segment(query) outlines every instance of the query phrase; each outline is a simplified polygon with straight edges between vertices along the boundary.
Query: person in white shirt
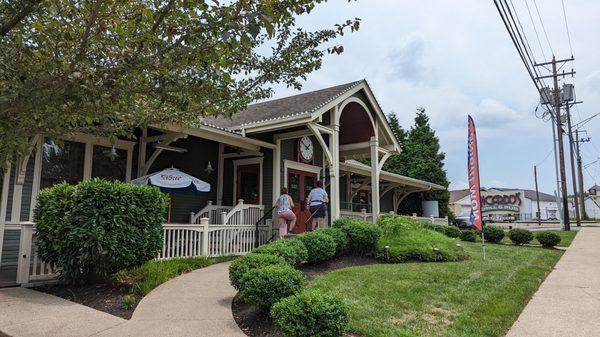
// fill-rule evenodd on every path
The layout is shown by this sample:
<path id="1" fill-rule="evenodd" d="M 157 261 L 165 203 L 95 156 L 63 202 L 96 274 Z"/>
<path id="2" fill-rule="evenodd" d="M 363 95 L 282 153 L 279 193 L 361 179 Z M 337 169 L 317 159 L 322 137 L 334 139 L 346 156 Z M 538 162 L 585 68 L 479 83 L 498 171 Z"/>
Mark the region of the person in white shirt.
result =
<path id="1" fill-rule="evenodd" d="M 326 227 L 325 222 L 327 204 L 329 201 L 327 192 L 323 188 L 323 184 L 321 180 L 318 180 L 316 183 L 317 187 L 312 189 L 309 194 L 307 202 L 310 206 L 310 211 L 312 215 L 311 226 L 310 230 L 314 230 L 317 226 L 318 223 L 319 228 Z"/>

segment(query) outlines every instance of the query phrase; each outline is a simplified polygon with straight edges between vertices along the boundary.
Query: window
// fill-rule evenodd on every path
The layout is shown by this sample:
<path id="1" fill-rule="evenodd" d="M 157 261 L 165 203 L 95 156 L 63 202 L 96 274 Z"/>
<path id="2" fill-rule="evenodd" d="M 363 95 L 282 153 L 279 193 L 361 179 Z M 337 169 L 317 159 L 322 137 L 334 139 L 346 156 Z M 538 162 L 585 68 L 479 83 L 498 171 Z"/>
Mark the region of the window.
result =
<path id="1" fill-rule="evenodd" d="M 65 141 L 58 144 L 49 139 L 45 139 L 42 148 L 42 166 L 40 180 L 40 188 L 49 187 L 57 183 L 66 182 L 70 184 L 74 184 L 83 180 L 84 176 L 84 168 L 85 144 L 77 142 Z"/>
<path id="2" fill-rule="evenodd" d="M 108 180 L 116 180 L 125 181 L 126 179 L 127 163 L 127 158 L 128 154 L 126 150 L 96 145 L 93 148 L 92 169 L 91 176 L 101 178 Z"/>

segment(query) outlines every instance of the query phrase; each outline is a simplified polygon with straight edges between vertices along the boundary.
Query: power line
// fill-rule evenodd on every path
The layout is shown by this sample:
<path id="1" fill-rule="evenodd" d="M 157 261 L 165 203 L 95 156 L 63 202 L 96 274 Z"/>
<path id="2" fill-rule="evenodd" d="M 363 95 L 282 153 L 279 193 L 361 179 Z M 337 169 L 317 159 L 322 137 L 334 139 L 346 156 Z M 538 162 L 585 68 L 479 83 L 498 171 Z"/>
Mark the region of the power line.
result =
<path id="1" fill-rule="evenodd" d="M 540 22 L 542 27 L 542 29 L 546 38 L 546 40 L 553 55 L 554 55 L 554 52 L 547 34 L 543 21 L 538 8 L 536 0 L 533 0 L 534 5 Z"/>
<path id="2" fill-rule="evenodd" d="M 551 154 L 552 154 L 554 150 L 552 149 L 551 149 L 544 158 L 544 159 L 535 165 L 535 166 L 539 166 L 545 162 L 550 155 Z"/>
<path id="3" fill-rule="evenodd" d="M 565 2 L 566 1 L 562 0 L 562 7 L 565 24 L 568 40 L 571 53 L 571 55 L 573 55 L 573 51 L 572 46 L 570 32 L 568 24 L 568 22 L 565 7 Z"/>
<path id="4" fill-rule="evenodd" d="M 547 59 L 544 52 L 538 32 L 529 7 L 528 2 L 529 1 L 525 0 L 525 2 L 530 19 L 536 36 L 540 50 L 544 59 Z"/>

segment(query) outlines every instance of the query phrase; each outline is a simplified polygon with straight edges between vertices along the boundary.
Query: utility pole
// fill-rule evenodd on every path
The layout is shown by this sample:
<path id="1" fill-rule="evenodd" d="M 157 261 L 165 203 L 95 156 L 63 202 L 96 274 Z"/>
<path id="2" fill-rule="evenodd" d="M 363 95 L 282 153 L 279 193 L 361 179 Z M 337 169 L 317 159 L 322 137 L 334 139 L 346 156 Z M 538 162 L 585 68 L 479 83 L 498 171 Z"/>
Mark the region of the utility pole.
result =
<path id="1" fill-rule="evenodd" d="M 569 206 L 566 179 L 566 173 L 564 153 L 563 134 L 561 116 L 561 100 L 559 95 L 558 78 L 560 76 L 573 75 L 574 71 L 558 74 L 557 67 L 557 63 L 561 63 L 573 61 L 573 56 L 569 59 L 561 60 L 557 61 L 553 55 L 552 61 L 538 64 L 535 64 L 536 67 L 548 65 L 552 65 L 552 75 L 540 76 L 535 79 L 539 80 L 546 78 L 553 78 L 554 94 L 554 104 L 556 123 L 558 142 L 560 177 L 560 185 L 561 189 L 560 193 L 562 201 L 564 228 L 565 231 L 570 231 Z"/>
<path id="2" fill-rule="evenodd" d="M 538 225 L 541 226 L 541 217 L 540 202 L 538 186 L 537 175 L 537 166 L 534 166 L 534 176 L 536 193 L 537 207 L 537 215 Z"/>
<path id="3" fill-rule="evenodd" d="M 573 196 L 575 211 L 576 223 L 579 228 L 581 226 L 581 222 L 579 208 L 579 203 L 577 190 L 577 181 L 575 167 L 574 151 L 575 153 L 571 122 L 570 109 L 571 104 L 568 102 L 566 102 L 566 114 L 568 129 L 568 135 L 570 154 L 570 162 L 572 179 L 573 187 Z"/>
<path id="4" fill-rule="evenodd" d="M 575 143 L 576 147 L 576 151 L 578 171 L 579 193 L 579 200 L 581 207 L 581 216 L 583 220 L 589 220 L 586 212 L 585 205 L 584 186 L 582 168 L 582 162 L 579 144 L 581 142 L 585 142 L 589 141 L 589 138 L 580 140 L 579 137 L 579 130 L 576 130 L 576 139 Z"/>

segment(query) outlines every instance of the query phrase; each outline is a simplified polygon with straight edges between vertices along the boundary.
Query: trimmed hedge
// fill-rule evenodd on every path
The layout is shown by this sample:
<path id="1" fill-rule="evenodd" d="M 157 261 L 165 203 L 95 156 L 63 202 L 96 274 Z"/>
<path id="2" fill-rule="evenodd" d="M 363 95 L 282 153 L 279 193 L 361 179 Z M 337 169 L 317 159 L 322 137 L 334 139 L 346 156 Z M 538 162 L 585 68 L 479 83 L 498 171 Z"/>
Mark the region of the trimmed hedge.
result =
<path id="1" fill-rule="evenodd" d="M 341 218 L 345 221 L 339 221 L 334 222 L 334 226 L 343 230 L 346 234 L 348 238 L 348 249 L 349 253 L 359 255 L 367 255 L 375 253 L 377 249 L 377 244 L 381 235 L 381 231 L 378 227 L 363 221 L 355 219 Z"/>
<path id="2" fill-rule="evenodd" d="M 38 252 L 41 259 L 56 266 L 60 272 L 60 278 L 67 283 L 93 283 L 99 279 L 103 279 L 120 270 L 137 266 L 156 257 L 162 246 L 163 236 L 163 225 L 169 198 L 156 187 L 144 186 L 136 186 L 116 181 L 93 179 L 74 186 L 63 183 L 40 191 L 34 213 L 37 232 Z"/>
<path id="3" fill-rule="evenodd" d="M 299 265 L 303 262 L 307 260 L 308 256 L 308 252 L 302 241 L 295 239 L 279 239 L 273 242 L 259 247 L 252 252 L 261 253 L 274 255 L 279 256 L 285 259 L 287 263 L 294 266 Z"/>
<path id="4" fill-rule="evenodd" d="M 336 244 L 336 255 L 341 255 L 345 253 L 347 249 L 348 243 L 348 238 L 346 234 L 342 229 L 333 227 L 329 227 L 327 228 L 321 228 L 316 230 L 316 232 L 323 233 L 330 236 L 335 240 Z"/>
<path id="5" fill-rule="evenodd" d="M 280 300 L 286 297 L 299 293 L 304 287 L 306 280 L 303 273 L 286 264 L 278 264 L 250 270 L 243 275 L 240 282 L 241 288 L 239 291 L 239 296 L 244 302 L 256 305 L 264 309 L 269 309 Z"/>
<path id="6" fill-rule="evenodd" d="M 272 265 L 280 265 L 287 264 L 286 260 L 279 256 L 269 254 L 251 253 L 233 260 L 229 267 L 229 277 L 231 285 L 238 290 L 241 288 L 241 282 L 242 278 L 248 271 Z"/>
<path id="7" fill-rule="evenodd" d="M 461 233 L 460 229 L 457 228 L 457 227 L 449 225 L 450 226 L 442 226 L 445 227 L 445 228 L 443 233 L 447 236 L 451 238 L 456 238 L 460 237 Z"/>
<path id="8" fill-rule="evenodd" d="M 283 299 L 272 307 L 271 314 L 276 325 L 285 337 L 341 337 L 346 329 L 349 320 L 347 306 L 338 298 L 324 294 L 315 290 L 310 291 L 304 291 L 296 295 Z"/>
<path id="9" fill-rule="evenodd" d="M 514 228 L 509 231 L 508 234 L 509 239 L 516 245 L 522 245 L 527 244 L 532 241 L 534 237 L 533 233 L 529 230 L 520 228 Z"/>
<path id="10" fill-rule="evenodd" d="M 475 242 L 477 239 L 478 234 L 476 231 L 472 230 L 462 230 L 460 234 L 460 240 L 470 242 Z"/>
<path id="11" fill-rule="evenodd" d="M 325 261 L 331 258 L 335 255 L 336 251 L 336 242 L 333 237 L 322 232 L 312 231 L 314 232 L 307 232 L 297 236 L 298 240 L 302 241 L 308 252 L 307 262 L 312 263 L 317 263 Z"/>
<path id="12" fill-rule="evenodd" d="M 504 229 L 502 227 L 490 225 L 485 225 L 484 228 L 484 233 L 485 241 L 491 243 L 501 243 L 505 235 Z"/>
<path id="13" fill-rule="evenodd" d="M 549 231 L 544 231 L 540 232 L 538 232 L 535 236 L 538 241 L 539 241 L 541 245 L 547 248 L 551 248 L 557 245 L 561 241 L 561 237 L 557 234 L 553 232 Z"/>

